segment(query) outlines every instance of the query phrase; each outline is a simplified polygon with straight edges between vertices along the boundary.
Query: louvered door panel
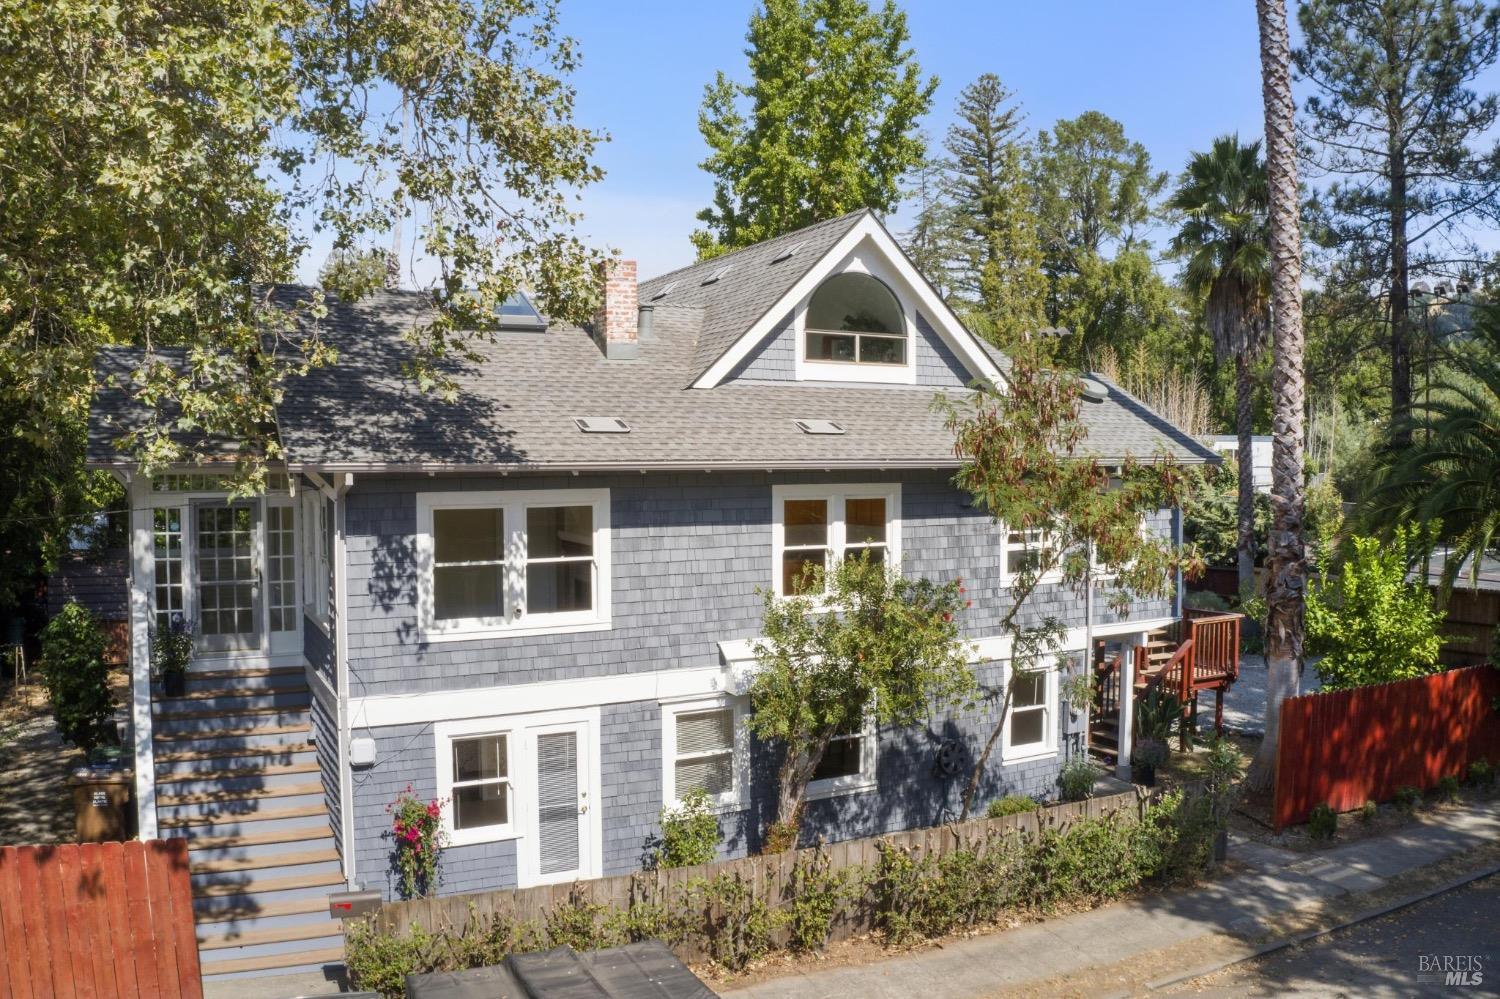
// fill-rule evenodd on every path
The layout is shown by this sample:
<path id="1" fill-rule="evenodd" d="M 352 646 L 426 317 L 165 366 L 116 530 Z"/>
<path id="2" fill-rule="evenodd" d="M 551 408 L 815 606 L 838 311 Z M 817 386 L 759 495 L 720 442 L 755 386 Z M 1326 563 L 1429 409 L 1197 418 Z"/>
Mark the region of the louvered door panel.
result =
<path id="1" fill-rule="evenodd" d="M 580 816 L 578 757 L 578 736 L 575 731 L 538 734 L 536 744 L 539 871 L 544 876 L 576 871 L 580 866 Z"/>

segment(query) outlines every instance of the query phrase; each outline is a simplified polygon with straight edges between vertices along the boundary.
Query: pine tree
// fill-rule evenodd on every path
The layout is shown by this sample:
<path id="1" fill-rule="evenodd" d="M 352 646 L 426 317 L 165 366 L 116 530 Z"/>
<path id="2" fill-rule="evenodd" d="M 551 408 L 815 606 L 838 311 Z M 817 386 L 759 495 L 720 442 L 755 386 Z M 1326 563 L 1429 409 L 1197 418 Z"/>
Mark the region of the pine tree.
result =
<path id="1" fill-rule="evenodd" d="M 1046 288 L 1036 223 L 1019 140 L 1024 117 L 1013 95 L 994 74 L 984 74 L 961 91 L 956 109 L 958 120 L 949 130 L 944 143 L 951 160 L 946 184 L 961 251 L 954 269 L 955 293 L 969 305 L 975 327 L 999 345 L 1006 345 L 1042 326 Z"/>
<path id="2" fill-rule="evenodd" d="M 916 123 L 929 109 L 937 78 L 924 78 L 910 46 L 905 14 L 890 0 L 874 11 L 865 0 L 768 0 L 751 16 L 747 38 L 751 83 L 734 83 L 721 71 L 706 90 L 698 124 L 711 152 L 700 166 L 715 178 L 713 204 L 697 215 L 706 226 L 691 237 L 702 257 L 748 245 L 863 207 L 887 213 L 900 201 L 900 181 L 926 154 Z"/>

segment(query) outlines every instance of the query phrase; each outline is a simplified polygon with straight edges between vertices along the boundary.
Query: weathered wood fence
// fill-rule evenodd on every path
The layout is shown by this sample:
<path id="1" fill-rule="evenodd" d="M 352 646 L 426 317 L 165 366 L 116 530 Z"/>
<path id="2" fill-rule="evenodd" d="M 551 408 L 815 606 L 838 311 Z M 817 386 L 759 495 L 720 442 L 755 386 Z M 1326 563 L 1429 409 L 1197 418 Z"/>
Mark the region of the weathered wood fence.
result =
<path id="1" fill-rule="evenodd" d="M 1325 802 L 1338 812 L 1358 808 L 1366 801 L 1389 801 L 1400 786 L 1430 789 L 1444 776 L 1459 775 L 1476 759 L 1500 764 L 1500 715 L 1495 706 L 1500 695 L 1500 670 L 1478 665 L 1410 680 L 1286 699 L 1281 710 L 1273 815 L 1276 828 L 1305 821 L 1313 808 Z"/>
<path id="2" fill-rule="evenodd" d="M 487 919 L 498 915 L 542 926 L 549 911 L 568 902 L 574 891 L 585 892 L 592 902 L 622 912 L 634 901 L 667 897 L 693 882 L 726 874 L 740 876 L 771 906 L 779 905 L 795 865 L 815 848 L 767 856 L 756 856 L 689 867 L 522 889 L 448 895 L 384 904 L 374 921 L 381 932 L 403 935 L 416 925 L 429 932 L 459 931 L 473 918 Z M 1082 820 L 1122 812 L 1133 818 L 1140 815 L 1141 799 L 1134 789 L 1080 801 L 1043 807 L 1031 812 L 823 845 L 832 870 L 874 865 L 879 860 L 880 844 L 913 851 L 915 856 L 944 855 L 994 834 L 1015 831 L 1036 835 L 1043 829 L 1062 829 Z M 873 913 L 855 906 L 833 925 L 830 939 L 842 939 L 872 930 Z M 692 942 L 673 948 L 683 960 L 693 960 L 705 957 Z"/>
<path id="3" fill-rule="evenodd" d="M 161 841 L 0 848 L 0 999 L 47 999 L 201 997 L 202 993 L 185 839 Z"/>

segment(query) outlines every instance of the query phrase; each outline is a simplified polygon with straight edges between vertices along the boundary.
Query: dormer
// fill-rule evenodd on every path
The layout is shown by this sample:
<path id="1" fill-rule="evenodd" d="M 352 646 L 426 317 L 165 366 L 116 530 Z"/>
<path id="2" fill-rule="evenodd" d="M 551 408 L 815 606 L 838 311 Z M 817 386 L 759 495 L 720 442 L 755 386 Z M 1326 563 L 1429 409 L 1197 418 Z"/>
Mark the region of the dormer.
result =
<path id="1" fill-rule="evenodd" d="M 868 252 L 856 252 L 848 257 L 799 304 L 794 319 L 795 378 L 799 381 L 843 381 L 906 384 L 916 383 L 917 333 L 916 313 L 896 290 L 903 283 Z"/>

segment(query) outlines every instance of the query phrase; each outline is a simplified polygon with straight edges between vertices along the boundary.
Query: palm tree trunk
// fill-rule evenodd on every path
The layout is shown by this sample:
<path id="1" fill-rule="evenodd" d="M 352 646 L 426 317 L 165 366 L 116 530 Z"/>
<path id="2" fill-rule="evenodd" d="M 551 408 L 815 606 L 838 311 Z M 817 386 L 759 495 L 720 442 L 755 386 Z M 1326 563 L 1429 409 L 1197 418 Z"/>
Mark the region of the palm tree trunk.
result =
<path id="1" fill-rule="evenodd" d="M 1257 0 L 1266 137 L 1272 279 L 1273 480 L 1271 497 L 1273 521 L 1270 533 L 1267 590 L 1268 624 L 1265 642 L 1268 673 L 1265 737 L 1246 778 L 1251 790 L 1268 789 L 1274 777 L 1281 702 L 1296 693 L 1303 640 L 1305 565 L 1302 525 L 1304 505 L 1303 456 L 1304 383 L 1300 233 L 1295 134 L 1295 111 L 1289 75 L 1290 51 L 1284 0 Z"/>
<path id="2" fill-rule="evenodd" d="M 1250 360 L 1245 351 L 1236 354 L 1236 415 L 1238 476 L 1237 543 L 1238 591 L 1242 596 L 1253 591 L 1256 542 L 1254 530 L 1254 461 L 1252 431 L 1252 386 Z"/>

